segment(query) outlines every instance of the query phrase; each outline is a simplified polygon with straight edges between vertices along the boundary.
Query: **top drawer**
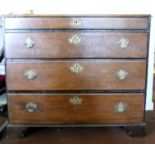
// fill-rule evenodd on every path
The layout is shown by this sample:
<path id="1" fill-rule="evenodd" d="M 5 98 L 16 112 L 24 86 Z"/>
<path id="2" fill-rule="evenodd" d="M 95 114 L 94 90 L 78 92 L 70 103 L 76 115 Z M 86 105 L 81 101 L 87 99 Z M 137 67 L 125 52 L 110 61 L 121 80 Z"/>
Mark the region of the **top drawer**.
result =
<path id="1" fill-rule="evenodd" d="M 147 29 L 149 24 L 149 18 L 145 17 L 123 17 L 125 16 L 119 17 L 48 17 L 44 16 L 44 17 L 33 16 L 31 17 L 6 17 L 5 20 L 5 29 Z"/>

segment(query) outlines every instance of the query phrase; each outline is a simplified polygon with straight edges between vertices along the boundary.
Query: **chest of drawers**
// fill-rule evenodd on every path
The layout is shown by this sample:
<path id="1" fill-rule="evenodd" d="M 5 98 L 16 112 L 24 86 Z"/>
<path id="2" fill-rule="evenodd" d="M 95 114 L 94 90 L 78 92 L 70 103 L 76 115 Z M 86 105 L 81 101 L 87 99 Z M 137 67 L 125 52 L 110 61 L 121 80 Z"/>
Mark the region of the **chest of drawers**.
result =
<path id="1" fill-rule="evenodd" d="M 8 16 L 4 18 L 5 50 L 6 64 L 8 104 L 9 118 L 9 127 L 46 126 L 123 126 L 128 128 L 131 135 L 144 134 L 145 130 L 145 105 L 146 97 L 148 53 L 150 18 L 149 16 L 120 16 L 30 16 Z"/>

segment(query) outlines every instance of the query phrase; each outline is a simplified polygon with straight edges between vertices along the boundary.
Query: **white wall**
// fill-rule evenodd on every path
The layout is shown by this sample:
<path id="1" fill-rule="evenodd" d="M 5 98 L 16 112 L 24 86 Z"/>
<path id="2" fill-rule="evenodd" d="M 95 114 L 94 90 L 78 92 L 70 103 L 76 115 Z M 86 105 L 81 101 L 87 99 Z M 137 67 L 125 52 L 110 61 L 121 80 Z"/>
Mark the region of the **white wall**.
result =
<path id="1" fill-rule="evenodd" d="M 126 13 L 130 13 L 134 14 L 141 13 L 145 14 L 146 13 L 150 13 L 155 14 L 153 9 L 154 3 L 153 5 L 153 0 L 0 0 L 0 13 L 7 13 L 11 12 L 20 13 L 24 11 L 25 10 L 31 10 L 31 9 L 35 11 L 35 13 L 42 13 L 63 14 L 104 14 L 119 13 L 117 14 Z"/>
<path id="2" fill-rule="evenodd" d="M 17 14 L 27 12 L 27 10 L 34 10 L 34 13 L 39 14 L 151 14 L 153 17 L 152 23 L 155 23 L 154 20 L 155 13 L 154 6 L 154 0 L 101 0 L 51 0 L 0 0 L 0 14 L 14 13 Z M 152 24 L 151 34 L 150 51 L 150 55 L 149 74 L 149 78 L 147 92 L 147 100 L 146 109 L 148 110 L 152 110 L 153 108 L 152 97 L 153 67 L 153 60 L 155 34 L 155 24 Z"/>

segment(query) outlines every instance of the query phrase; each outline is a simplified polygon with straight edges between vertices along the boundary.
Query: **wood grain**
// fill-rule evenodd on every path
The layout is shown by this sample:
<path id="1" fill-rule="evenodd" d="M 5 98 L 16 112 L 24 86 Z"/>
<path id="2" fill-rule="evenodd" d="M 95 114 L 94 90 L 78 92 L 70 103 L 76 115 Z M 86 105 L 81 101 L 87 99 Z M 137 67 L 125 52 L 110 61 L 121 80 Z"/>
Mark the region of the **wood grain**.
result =
<path id="1" fill-rule="evenodd" d="M 147 54 L 147 50 L 148 34 L 146 33 L 123 33 L 95 31 L 78 31 L 70 32 L 65 31 L 61 32 L 40 32 L 34 33 L 5 33 L 5 43 L 6 57 L 9 58 L 97 58 L 95 57 L 102 58 L 146 58 Z M 76 45 L 69 43 L 69 39 L 74 35 L 76 35 L 81 39 L 81 43 L 78 45 Z M 123 38 L 129 41 L 128 47 L 122 48 L 117 45 L 118 41 Z M 35 44 L 33 48 L 28 48 L 24 45 L 27 38 L 31 38 Z"/>
<path id="2" fill-rule="evenodd" d="M 7 77 L 7 84 L 8 90 L 48 90 L 135 90 L 140 90 L 138 89 L 145 90 L 146 61 L 138 61 L 112 60 L 114 61 L 108 60 L 81 60 L 59 61 L 37 61 L 31 60 L 33 61 L 17 61 L 7 62 Z M 30 70 L 34 70 L 37 74 L 37 78 L 33 80 L 28 80 L 24 75 L 25 71 L 26 72 Z M 121 70 L 124 70 L 128 72 L 128 76 L 127 79 L 121 81 L 116 77 L 116 73 Z M 77 74 L 71 71 L 69 68 L 75 64 L 77 64 L 83 67 L 83 71 Z"/>
<path id="3" fill-rule="evenodd" d="M 143 123 L 144 107 L 144 94 L 8 94 L 9 110 L 9 119 L 10 123 L 27 124 L 66 124 L 86 124 L 109 123 Z M 25 110 L 25 106 L 27 103 L 32 101 L 38 104 L 38 110 L 35 112 L 28 112 Z M 119 102 L 127 103 L 127 109 L 123 112 L 116 112 L 114 108 Z M 69 103 L 70 98 L 75 97 L 73 96 L 77 96 L 82 99 L 82 103 L 79 105 L 73 105 Z"/>
<path id="4" fill-rule="evenodd" d="M 47 17 L 41 18 L 37 17 L 33 16 L 35 17 L 31 17 L 21 18 L 23 17 L 17 18 L 19 17 L 13 18 L 14 17 L 9 18 L 5 18 L 5 28 L 8 29 L 147 29 L 149 23 L 148 18 L 144 17 L 145 18 L 139 18 L 127 17 L 129 18 L 123 17 L 109 17 L 111 18 L 103 17 Z M 72 26 L 71 23 L 74 18 L 78 18 L 81 22 L 81 25 L 77 26 Z"/>

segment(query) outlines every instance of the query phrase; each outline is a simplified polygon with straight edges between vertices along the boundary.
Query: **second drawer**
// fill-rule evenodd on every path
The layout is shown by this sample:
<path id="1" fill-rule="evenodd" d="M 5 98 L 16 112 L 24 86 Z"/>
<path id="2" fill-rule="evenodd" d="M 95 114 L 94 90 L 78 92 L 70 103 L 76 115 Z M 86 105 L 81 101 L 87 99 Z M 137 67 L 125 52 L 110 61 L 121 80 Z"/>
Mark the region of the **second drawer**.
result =
<path id="1" fill-rule="evenodd" d="M 28 90 L 26 91 L 33 90 L 145 90 L 146 65 L 146 61 L 140 61 L 110 60 L 75 60 L 69 61 L 25 61 L 7 62 L 7 75 L 7 80 L 8 90 Z"/>

